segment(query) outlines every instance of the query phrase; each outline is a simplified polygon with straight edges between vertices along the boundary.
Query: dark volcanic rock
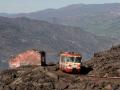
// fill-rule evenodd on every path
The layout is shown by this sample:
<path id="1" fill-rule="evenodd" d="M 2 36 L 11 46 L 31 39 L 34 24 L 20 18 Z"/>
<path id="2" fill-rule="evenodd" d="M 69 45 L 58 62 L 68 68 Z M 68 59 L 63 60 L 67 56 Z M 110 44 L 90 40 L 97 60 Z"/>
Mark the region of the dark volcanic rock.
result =
<path id="1" fill-rule="evenodd" d="M 6 90 L 8 89 L 9 90 L 23 90 L 21 89 L 26 90 L 50 90 L 55 88 L 55 87 L 53 83 L 54 81 L 55 83 L 54 78 L 49 77 L 51 76 L 45 73 L 47 72 L 44 73 L 45 69 L 44 71 L 44 67 L 22 67 L 24 68 L 19 68 L 15 70 L 16 69 L 11 70 L 7 70 L 0 73 L 0 87 Z M 2 90 L 1 88 L 0 90 Z"/>
<path id="2" fill-rule="evenodd" d="M 89 61 L 85 63 L 88 65 L 88 66 L 93 68 L 93 70 L 88 74 L 92 74 L 100 76 L 120 76 L 120 44 L 119 46 L 113 47 L 109 50 L 103 51 L 104 52 L 95 53 L 93 58 Z"/>
<path id="3" fill-rule="evenodd" d="M 59 70 L 55 70 L 54 68 L 57 68 L 57 66 L 48 66 L 44 67 L 38 66 L 24 66 L 26 67 L 22 67 L 15 69 L 2 71 L 0 74 L 0 90 L 119 90 L 120 88 L 120 80 L 113 79 L 109 79 L 91 78 L 87 77 L 87 75 L 83 76 L 78 74 L 70 74 L 64 73 Z M 53 69 L 49 69 L 49 68 L 53 68 Z"/>

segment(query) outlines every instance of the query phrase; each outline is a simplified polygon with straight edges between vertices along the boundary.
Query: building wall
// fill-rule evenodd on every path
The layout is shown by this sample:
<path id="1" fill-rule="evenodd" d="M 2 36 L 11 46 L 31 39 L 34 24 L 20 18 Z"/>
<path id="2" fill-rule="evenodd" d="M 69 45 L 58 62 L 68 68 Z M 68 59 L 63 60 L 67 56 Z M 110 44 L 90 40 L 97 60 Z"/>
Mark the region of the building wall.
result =
<path id="1" fill-rule="evenodd" d="M 25 52 L 21 53 L 14 57 L 10 59 L 9 64 L 10 68 L 14 68 L 25 65 L 41 65 L 45 63 L 45 59 L 44 58 L 46 57 L 42 56 L 42 54 L 41 53 L 35 50 L 28 50 Z"/>

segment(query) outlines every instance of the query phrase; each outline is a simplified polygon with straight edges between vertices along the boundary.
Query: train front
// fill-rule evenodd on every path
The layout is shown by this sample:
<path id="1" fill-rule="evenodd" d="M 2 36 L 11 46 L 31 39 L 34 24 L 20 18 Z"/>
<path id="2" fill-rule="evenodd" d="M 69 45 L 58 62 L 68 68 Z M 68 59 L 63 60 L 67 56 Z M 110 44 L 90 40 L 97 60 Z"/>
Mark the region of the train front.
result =
<path id="1" fill-rule="evenodd" d="M 65 52 L 61 54 L 60 55 L 60 59 L 59 64 L 60 68 L 62 71 L 70 73 L 74 72 L 77 73 L 75 72 L 79 73 L 81 68 L 81 60 L 82 58 L 80 54 L 72 52 Z"/>

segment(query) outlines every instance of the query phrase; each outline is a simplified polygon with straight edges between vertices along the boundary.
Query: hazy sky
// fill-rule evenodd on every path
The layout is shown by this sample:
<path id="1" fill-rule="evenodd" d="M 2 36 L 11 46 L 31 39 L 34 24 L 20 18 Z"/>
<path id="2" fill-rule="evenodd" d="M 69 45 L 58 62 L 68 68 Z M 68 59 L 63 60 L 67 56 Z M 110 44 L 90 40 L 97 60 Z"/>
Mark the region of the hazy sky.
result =
<path id="1" fill-rule="evenodd" d="M 87 4 L 94 4 L 98 3 L 96 4 L 103 3 L 120 3 L 120 0 L 0 0 L 0 14 L 1 12 L 14 13 L 27 12 L 31 12 L 45 9 L 50 8 L 59 8 L 67 5 L 74 4 L 82 3 Z"/>

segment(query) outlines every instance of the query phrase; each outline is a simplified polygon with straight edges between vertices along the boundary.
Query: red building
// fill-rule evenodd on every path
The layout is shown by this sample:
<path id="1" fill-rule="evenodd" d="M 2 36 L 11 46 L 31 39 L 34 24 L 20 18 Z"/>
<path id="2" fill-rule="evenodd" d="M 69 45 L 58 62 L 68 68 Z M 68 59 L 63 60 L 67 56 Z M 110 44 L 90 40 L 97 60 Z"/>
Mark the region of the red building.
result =
<path id="1" fill-rule="evenodd" d="M 28 50 L 24 52 L 17 55 L 18 56 L 12 57 L 9 61 L 9 66 L 10 68 L 14 68 L 27 65 L 46 65 L 45 54 L 45 52 L 43 51 L 32 50 Z"/>

